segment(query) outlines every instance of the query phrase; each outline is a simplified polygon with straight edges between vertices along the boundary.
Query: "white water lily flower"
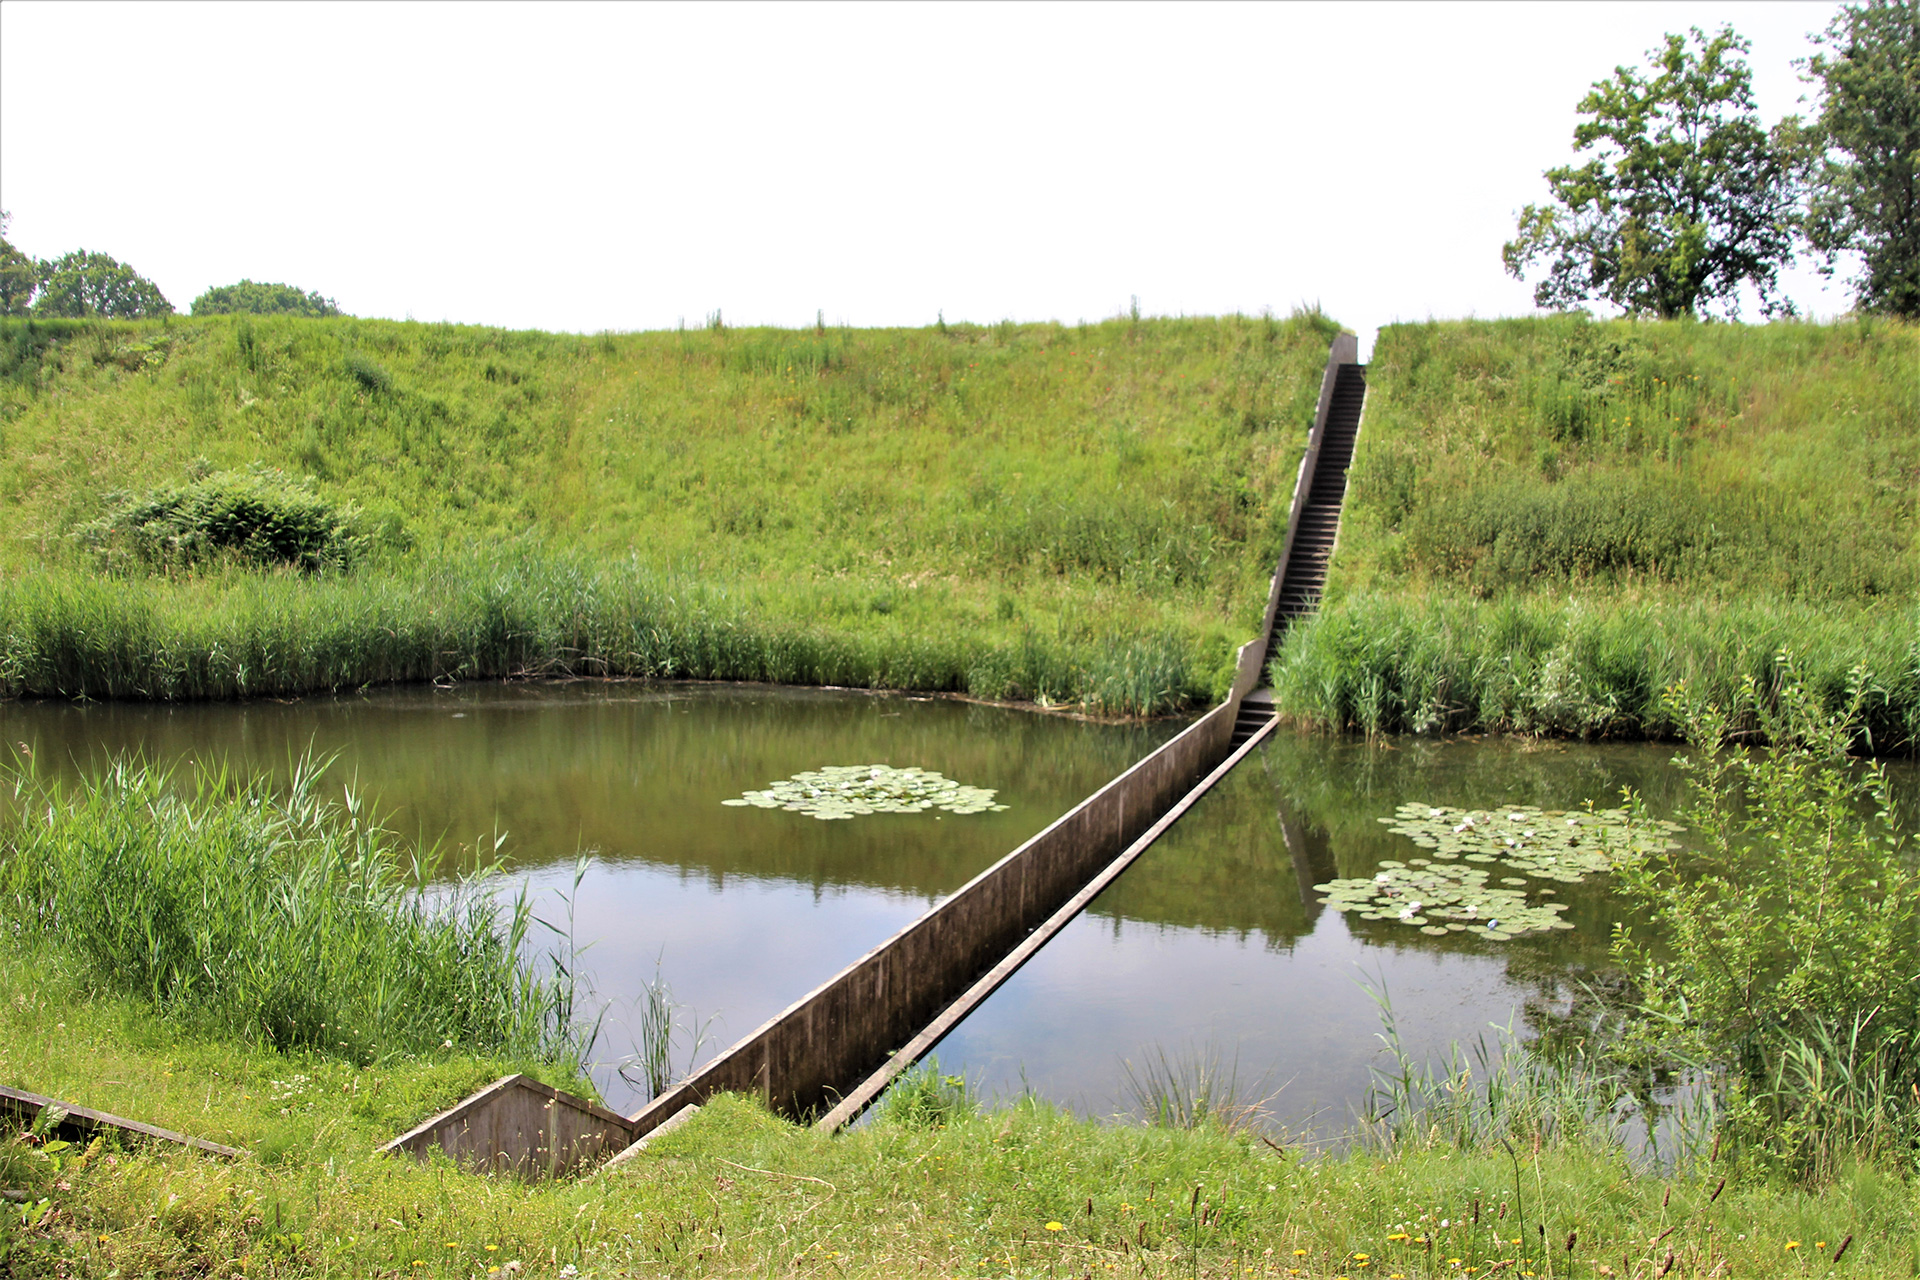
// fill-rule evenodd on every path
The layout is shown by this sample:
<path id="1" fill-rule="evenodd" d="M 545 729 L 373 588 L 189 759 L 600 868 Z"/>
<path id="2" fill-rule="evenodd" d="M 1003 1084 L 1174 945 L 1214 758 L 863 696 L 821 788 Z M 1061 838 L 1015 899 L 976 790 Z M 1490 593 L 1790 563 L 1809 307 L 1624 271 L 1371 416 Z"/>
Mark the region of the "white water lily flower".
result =
<path id="1" fill-rule="evenodd" d="M 1508 815 L 1508 820 L 1512 822 L 1519 822 L 1524 821 L 1525 814 L 1516 813 Z"/>

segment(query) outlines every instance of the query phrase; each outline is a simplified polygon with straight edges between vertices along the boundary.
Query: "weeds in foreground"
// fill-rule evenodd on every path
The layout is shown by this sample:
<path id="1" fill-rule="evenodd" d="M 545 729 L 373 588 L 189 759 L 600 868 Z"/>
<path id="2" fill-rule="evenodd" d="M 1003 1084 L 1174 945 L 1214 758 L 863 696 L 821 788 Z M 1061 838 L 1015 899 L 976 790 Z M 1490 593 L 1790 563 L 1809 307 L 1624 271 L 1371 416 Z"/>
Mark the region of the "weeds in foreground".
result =
<path id="1" fill-rule="evenodd" d="M 713 1040 L 713 1024 L 720 1019 L 716 1013 L 701 1021 L 697 1011 L 674 1000 L 671 986 L 661 969 L 664 951 L 656 960 L 655 976 L 643 985 L 627 1021 L 631 1050 L 614 1064 L 615 1072 L 648 1103 L 662 1095 L 682 1079 L 694 1072 L 703 1049 Z M 674 1065 L 674 1045 L 683 1035 L 687 1042 L 685 1071 L 677 1071 Z"/>
<path id="2" fill-rule="evenodd" d="M 965 1076 L 942 1073 L 937 1056 L 930 1056 L 903 1073 L 890 1085 L 874 1107 L 874 1120 L 879 1123 L 909 1128 L 932 1129 L 973 1118 L 982 1111 Z"/>
<path id="3" fill-rule="evenodd" d="M 779 1120 L 750 1098 L 721 1097 L 622 1169 L 584 1179 L 525 1183 L 371 1155 L 377 1144 L 499 1073 L 504 1063 L 400 1058 L 368 1068 L 207 1034 L 156 1014 L 146 1002 L 38 969 L 8 947 L 0 950 L 0 1070 L 62 1095 L 247 1148 L 239 1162 L 216 1162 L 164 1149 L 112 1150 L 27 1177 L 46 1215 L 21 1238 L 19 1258 L 63 1258 L 73 1274 L 368 1275 L 611 1277 L 634 1275 L 952 1276 L 1143 1275 L 1147 1277 L 1419 1277 L 1519 1274 L 1490 1268 L 1526 1253 L 1537 1276 L 1649 1280 L 1676 1253 L 1670 1274 L 1915 1276 L 1920 1225 L 1910 1184 L 1875 1166 L 1855 1166 L 1818 1192 L 1734 1165 L 1660 1173 L 1624 1162 L 1620 1149 L 1565 1141 L 1462 1148 L 1416 1141 L 1311 1154 L 1210 1125 L 1189 1130 L 1083 1120 L 1031 1099 L 932 1125 L 880 1116 L 834 1138 Z M 1525 1197 L 1514 1197 L 1516 1155 Z M 299 1092 L 273 1086 L 298 1075 Z"/>

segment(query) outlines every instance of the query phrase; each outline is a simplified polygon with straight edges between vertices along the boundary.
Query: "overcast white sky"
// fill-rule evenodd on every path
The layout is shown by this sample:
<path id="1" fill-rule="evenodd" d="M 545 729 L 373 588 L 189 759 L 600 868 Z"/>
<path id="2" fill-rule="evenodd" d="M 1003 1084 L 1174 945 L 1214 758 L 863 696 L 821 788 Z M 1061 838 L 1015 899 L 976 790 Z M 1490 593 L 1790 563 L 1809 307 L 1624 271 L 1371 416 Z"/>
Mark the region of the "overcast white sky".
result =
<path id="1" fill-rule="evenodd" d="M 1315 302 L 1361 334 L 1396 319 L 1527 314 L 1531 289 L 1503 275 L 1498 253 L 1520 205 L 1545 198 L 1541 170 L 1570 158 L 1575 104 L 1588 86 L 1673 31 L 1729 23 L 1750 39 L 1759 105 L 1770 123 L 1807 92 L 1791 66 L 1836 6 L 1800 3 L 1111 5 L 117 5 L 10 1 L 0 6 L 0 197 L 17 247 L 42 258 L 80 247 L 111 253 L 151 277 L 183 312 L 204 288 L 248 277 L 318 289 L 355 314 L 586 331 L 696 325 L 716 307 L 733 323 L 886 325 L 1113 316 L 1136 294 L 1149 314 L 1224 313 Z M 1846 293 L 1797 270 L 1789 293 L 1817 315 L 1845 310 Z"/>

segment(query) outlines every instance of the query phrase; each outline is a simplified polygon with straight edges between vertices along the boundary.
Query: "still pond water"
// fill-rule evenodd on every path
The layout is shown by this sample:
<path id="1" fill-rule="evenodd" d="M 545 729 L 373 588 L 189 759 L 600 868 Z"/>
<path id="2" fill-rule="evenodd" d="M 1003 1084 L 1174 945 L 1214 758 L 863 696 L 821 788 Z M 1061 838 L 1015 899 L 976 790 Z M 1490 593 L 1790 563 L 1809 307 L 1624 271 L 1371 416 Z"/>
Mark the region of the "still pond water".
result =
<path id="1" fill-rule="evenodd" d="M 616 1072 L 643 985 L 661 973 L 682 1010 L 677 1060 L 712 1056 L 902 927 L 1184 726 L 1178 722 L 1112 726 L 947 700 L 761 686 L 573 683 L 418 688 L 304 702 L 190 705 L 0 703 L 0 733 L 30 745 L 43 767 L 79 772 L 128 749 L 170 764 L 222 760 L 239 769 L 282 773 L 301 752 L 338 753 L 330 778 L 368 794 L 403 838 L 441 845 L 450 864 L 504 832 L 515 878 L 532 882 L 546 918 L 562 922 L 578 851 L 596 855 L 573 901 L 573 930 L 606 1017 L 595 1078 L 612 1105 L 631 1111 L 646 1100 Z M 1346 916 L 1319 906 L 1311 885 L 1422 852 L 1377 821 L 1408 801 L 1464 807 L 1612 805 L 1632 785 L 1660 812 L 1678 800 L 1668 747 L 1477 740 L 1384 745 L 1281 733 L 1255 752 L 1084 913 L 938 1047 L 939 1064 L 993 1098 L 1030 1090 L 1088 1114 L 1132 1109 L 1128 1077 L 1151 1060 L 1215 1057 L 1291 1128 L 1343 1129 L 1380 1057 L 1380 1014 L 1368 989 L 1389 995 L 1408 1048 L 1434 1056 L 1507 1025 L 1524 1034 L 1564 1007 L 1574 980 L 1602 961 L 1616 911 L 1601 877 L 1563 888 L 1574 929 L 1498 942 Z M 997 793 L 1003 812 L 878 814 L 840 822 L 720 802 L 807 769 L 868 763 L 922 767 Z"/>

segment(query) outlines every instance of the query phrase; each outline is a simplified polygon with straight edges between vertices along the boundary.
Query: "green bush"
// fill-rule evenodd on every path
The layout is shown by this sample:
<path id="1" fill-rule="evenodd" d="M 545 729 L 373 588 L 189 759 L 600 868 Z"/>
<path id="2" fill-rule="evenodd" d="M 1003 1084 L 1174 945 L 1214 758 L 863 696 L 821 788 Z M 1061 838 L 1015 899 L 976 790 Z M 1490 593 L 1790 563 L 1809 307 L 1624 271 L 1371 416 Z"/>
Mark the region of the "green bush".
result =
<path id="1" fill-rule="evenodd" d="M 111 561 L 117 553 L 130 553 L 144 565 L 165 569 L 187 568 L 227 556 L 254 567 L 288 566 L 306 572 L 346 569 L 368 549 L 371 538 L 360 526 L 358 507 L 334 504 L 318 494 L 311 476 L 297 481 L 279 469 L 256 464 L 244 471 L 213 472 L 180 487 L 155 490 L 140 496 L 109 494 L 110 514 L 81 528 L 78 537 Z"/>
<path id="2" fill-rule="evenodd" d="M 336 303 L 315 291 L 304 293 L 296 287 L 281 283 L 258 283 L 244 279 L 236 284 L 210 288 L 192 302 L 191 314 L 195 316 L 238 313 L 255 314 L 278 314 L 317 317 L 328 317 L 342 314 Z"/>
<path id="3" fill-rule="evenodd" d="M 1678 688 L 1668 698 L 1685 722 L 1690 755 L 1679 760 L 1694 794 L 1682 817 L 1691 829 L 1691 850 L 1659 853 L 1623 864 L 1617 887 L 1660 931 L 1657 943 L 1616 926 L 1613 954 L 1637 984 L 1637 1004 L 1623 1052 L 1638 1065 L 1709 1073 L 1731 1130 L 1798 1174 L 1825 1182 L 1856 1158 L 1920 1159 L 1920 864 L 1896 820 L 1886 770 L 1849 760 L 1867 692 L 1861 672 L 1844 707 L 1829 710 L 1787 659 L 1777 694 L 1749 678 L 1729 706 L 1691 699 Z M 1736 724 L 1756 721 L 1770 745 L 1757 751 L 1742 747 Z"/>

